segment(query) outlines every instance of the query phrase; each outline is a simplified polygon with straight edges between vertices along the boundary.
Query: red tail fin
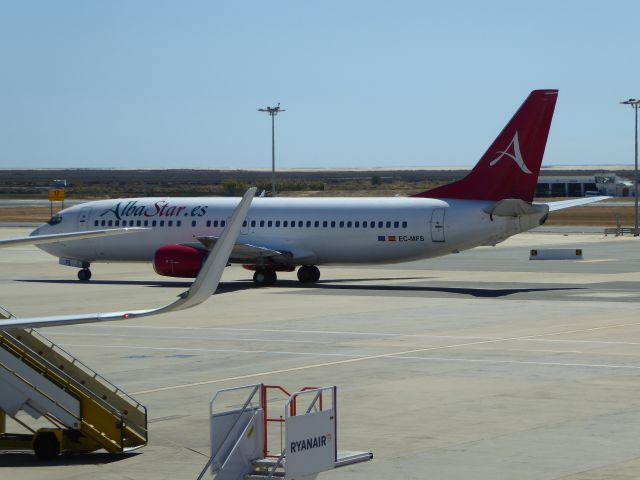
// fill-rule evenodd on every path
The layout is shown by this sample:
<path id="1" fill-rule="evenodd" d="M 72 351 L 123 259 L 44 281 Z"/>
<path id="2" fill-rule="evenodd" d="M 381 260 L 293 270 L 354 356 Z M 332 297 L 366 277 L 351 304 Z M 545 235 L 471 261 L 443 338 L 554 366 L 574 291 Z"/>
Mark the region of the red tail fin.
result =
<path id="1" fill-rule="evenodd" d="M 416 197 L 486 200 L 500 200 L 508 198 L 515 198 L 530 202 L 533 198 L 557 97 L 558 90 L 534 90 L 528 97 L 470 173 L 461 180 L 414 195 Z"/>

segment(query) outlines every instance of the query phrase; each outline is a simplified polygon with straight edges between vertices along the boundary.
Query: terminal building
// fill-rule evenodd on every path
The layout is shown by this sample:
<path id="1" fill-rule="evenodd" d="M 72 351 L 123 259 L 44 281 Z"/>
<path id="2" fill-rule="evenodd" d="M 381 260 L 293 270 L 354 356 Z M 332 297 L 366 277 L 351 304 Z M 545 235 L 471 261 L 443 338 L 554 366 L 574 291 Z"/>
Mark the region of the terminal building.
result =
<path id="1" fill-rule="evenodd" d="M 581 176 L 540 176 L 536 188 L 536 197 L 578 197 L 604 195 L 616 197 L 629 197 L 634 195 L 633 181 L 618 176 L 612 173 L 601 173 L 601 174 Z"/>

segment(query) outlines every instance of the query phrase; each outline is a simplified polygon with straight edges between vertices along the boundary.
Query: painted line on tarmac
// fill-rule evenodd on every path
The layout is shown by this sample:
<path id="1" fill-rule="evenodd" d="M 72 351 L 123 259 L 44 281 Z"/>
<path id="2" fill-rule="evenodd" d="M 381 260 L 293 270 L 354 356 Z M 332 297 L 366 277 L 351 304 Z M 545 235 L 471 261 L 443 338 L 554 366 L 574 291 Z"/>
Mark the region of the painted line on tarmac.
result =
<path id="1" fill-rule="evenodd" d="M 397 352 L 365 356 L 315 364 L 243 375 L 218 379 L 195 382 L 161 387 L 133 392 L 134 395 L 139 395 L 195 387 L 239 380 L 243 380 L 270 375 L 334 366 L 398 356 L 407 355 L 424 352 L 443 350 L 457 348 L 525 339 L 538 338 L 548 336 L 599 330 L 601 329 L 632 325 L 636 326 L 640 323 L 636 322 L 632 324 L 621 324 L 583 329 L 579 329 L 533 335 L 501 338 L 471 342 L 460 343 L 449 345 L 423 348 Z"/>
<path id="2" fill-rule="evenodd" d="M 406 359 L 432 361 L 447 361 L 473 363 L 502 364 L 517 364 L 522 365 L 545 366 L 578 367 L 590 368 L 623 369 L 640 369 L 640 365 L 599 364 L 572 363 L 552 362 L 530 361 L 506 360 L 494 360 L 482 359 L 460 358 L 438 357 L 403 356 L 399 356 L 393 355 L 388 358 L 400 359 L 402 360 Z"/>

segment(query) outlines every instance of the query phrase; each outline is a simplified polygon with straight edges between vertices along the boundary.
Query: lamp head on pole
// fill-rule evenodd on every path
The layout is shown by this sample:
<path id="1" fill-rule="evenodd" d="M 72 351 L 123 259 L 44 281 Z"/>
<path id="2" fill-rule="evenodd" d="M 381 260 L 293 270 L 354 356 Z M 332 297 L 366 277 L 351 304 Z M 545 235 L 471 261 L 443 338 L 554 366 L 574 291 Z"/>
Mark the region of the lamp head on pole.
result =
<path id="1" fill-rule="evenodd" d="M 640 105 L 640 100 L 634 99 L 635 98 L 631 98 L 628 100 L 620 102 L 621 104 L 630 105 L 634 108 L 638 108 L 639 103 Z"/>
<path id="2" fill-rule="evenodd" d="M 287 110 L 280 108 L 280 103 L 279 101 L 276 107 L 272 107 L 266 106 L 268 107 L 258 109 L 258 111 L 267 113 L 271 116 L 276 116 L 279 112 L 283 112 Z"/>

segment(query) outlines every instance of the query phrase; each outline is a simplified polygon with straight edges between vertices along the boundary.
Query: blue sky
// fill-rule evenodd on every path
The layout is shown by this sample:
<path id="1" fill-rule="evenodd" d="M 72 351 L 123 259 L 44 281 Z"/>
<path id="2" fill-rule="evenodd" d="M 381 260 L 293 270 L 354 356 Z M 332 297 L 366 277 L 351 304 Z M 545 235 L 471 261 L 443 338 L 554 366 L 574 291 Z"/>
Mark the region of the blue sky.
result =
<path id="1" fill-rule="evenodd" d="M 544 165 L 633 163 L 633 111 L 617 102 L 640 94 L 640 68 L 637 61 L 640 1 L 450 1 L 246 1 L 0 0 L 0 167 L 211 168 L 270 168 L 270 122 L 256 109 L 279 102 L 287 111 L 276 118 L 277 165 L 286 168 L 473 166 L 532 88 L 561 89 Z"/>

